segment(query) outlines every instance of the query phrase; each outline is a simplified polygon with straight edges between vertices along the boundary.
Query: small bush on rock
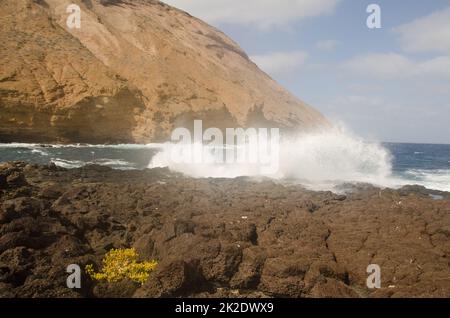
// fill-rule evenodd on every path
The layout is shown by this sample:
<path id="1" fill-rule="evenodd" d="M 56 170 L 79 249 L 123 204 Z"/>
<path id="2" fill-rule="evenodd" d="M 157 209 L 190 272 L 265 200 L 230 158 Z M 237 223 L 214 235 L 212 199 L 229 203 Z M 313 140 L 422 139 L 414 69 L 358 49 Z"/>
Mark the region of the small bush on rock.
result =
<path id="1" fill-rule="evenodd" d="M 103 266 L 100 272 L 95 272 L 92 264 L 86 266 L 86 273 L 94 280 L 105 280 L 110 283 L 119 281 L 127 278 L 138 283 L 143 284 L 146 282 L 150 274 L 155 268 L 157 266 L 157 262 L 153 260 L 153 261 L 138 262 L 138 255 L 135 249 L 131 248 L 132 249 L 112 249 L 106 254 L 102 261 Z"/>

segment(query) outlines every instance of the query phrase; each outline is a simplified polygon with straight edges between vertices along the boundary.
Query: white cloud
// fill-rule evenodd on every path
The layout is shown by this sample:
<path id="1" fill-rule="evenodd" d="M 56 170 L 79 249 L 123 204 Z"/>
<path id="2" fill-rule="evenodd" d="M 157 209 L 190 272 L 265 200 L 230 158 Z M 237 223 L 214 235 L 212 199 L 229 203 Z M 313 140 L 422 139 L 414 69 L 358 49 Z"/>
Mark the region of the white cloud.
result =
<path id="1" fill-rule="evenodd" d="M 290 52 L 274 52 L 262 55 L 255 55 L 250 57 L 262 70 L 269 74 L 274 75 L 280 75 L 293 72 L 297 70 L 302 67 L 305 63 L 308 57 L 307 53 L 303 51 L 294 51 Z"/>
<path id="2" fill-rule="evenodd" d="M 418 64 L 416 72 L 419 75 L 428 75 L 446 77 L 450 77 L 450 56 L 441 56 Z"/>
<path id="3" fill-rule="evenodd" d="M 240 0 L 163 0 L 168 4 L 186 11 L 195 16 L 204 20 L 209 23 L 230 23 L 248 25 L 253 25 L 264 28 L 275 26 L 281 26 L 300 19 L 331 13 L 335 8 L 337 4 L 340 0 Z"/>
<path id="4" fill-rule="evenodd" d="M 340 43 L 339 41 L 333 40 L 323 40 L 325 41 L 320 41 L 316 43 L 316 46 L 318 49 L 327 51 L 334 50 Z"/>
<path id="5" fill-rule="evenodd" d="M 450 52 L 450 7 L 443 10 L 415 20 L 410 23 L 401 26 L 394 29 L 395 32 L 399 35 L 403 50 L 409 51 L 426 52 L 424 51 L 441 52 Z"/>
<path id="6" fill-rule="evenodd" d="M 395 53 L 375 53 L 362 56 L 357 56 L 345 62 L 341 65 L 341 69 L 365 75 L 384 79 L 415 78 L 426 77 L 424 78 L 450 79 L 450 6 L 443 10 L 427 15 L 395 28 L 394 31 L 399 37 L 401 48 L 408 53 L 417 52 L 434 52 L 439 54 L 435 57 L 421 60 L 410 57 L 408 55 Z"/>
<path id="7" fill-rule="evenodd" d="M 392 53 L 385 54 L 370 54 L 363 56 L 359 56 L 345 62 L 340 67 L 344 70 L 362 74 L 368 76 L 386 79 L 404 78 L 411 77 L 426 76 L 442 78 L 450 78 L 450 57 L 446 56 L 443 56 L 423 61 L 415 61 L 403 55 Z"/>
<path id="8" fill-rule="evenodd" d="M 401 77 L 408 73 L 413 66 L 413 63 L 407 58 L 401 55 L 393 53 L 386 54 L 371 54 L 356 57 L 343 63 L 342 67 L 346 70 L 368 75 L 369 76 L 375 76 L 381 78 L 386 78 Z"/>

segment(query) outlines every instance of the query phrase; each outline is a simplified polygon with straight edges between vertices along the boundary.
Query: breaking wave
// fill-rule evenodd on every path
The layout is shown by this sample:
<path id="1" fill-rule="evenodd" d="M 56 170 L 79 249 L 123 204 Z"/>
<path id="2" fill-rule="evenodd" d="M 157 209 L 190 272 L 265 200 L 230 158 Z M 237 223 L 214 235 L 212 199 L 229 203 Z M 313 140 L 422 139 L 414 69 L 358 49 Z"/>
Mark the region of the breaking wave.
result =
<path id="1" fill-rule="evenodd" d="M 435 189 L 450 192 L 450 169 L 429 170 L 423 169 L 410 169 L 412 170 L 407 170 L 404 174 L 403 184 L 420 184 L 430 189 Z"/>
<path id="2" fill-rule="evenodd" d="M 261 177 L 268 177 L 285 182 L 301 184 L 313 190 L 326 190 L 339 191 L 339 185 L 346 183 L 369 183 L 377 186 L 395 188 L 405 185 L 418 184 L 434 190 L 450 191 L 450 145 L 410 144 L 384 144 L 373 142 L 368 142 L 341 129 L 326 132 L 300 135 L 280 141 L 280 147 L 276 173 L 263 173 L 258 165 L 250 164 L 216 164 L 212 163 L 196 164 L 176 163 L 171 160 L 171 152 L 176 145 L 170 143 L 141 145 L 137 144 L 103 145 L 74 144 L 68 145 L 51 145 L 18 143 L 0 144 L 0 162 L 19 160 L 44 165 L 51 162 L 65 168 L 77 168 L 91 164 L 98 164 L 122 170 L 168 167 L 172 170 L 194 177 L 231 178 L 242 176 Z M 207 159 L 214 159 L 212 154 L 207 153 Z"/>
<path id="3" fill-rule="evenodd" d="M 389 151 L 380 144 L 376 143 L 366 142 L 342 130 L 334 130 L 329 132 L 310 134 L 305 134 L 280 141 L 278 172 L 274 174 L 261 174 L 259 169 L 256 169 L 254 165 L 232 164 L 181 164 L 173 163 L 170 159 L 172 148 L 177 146 L 172 144 L 165 144 L 164 149 L 153 157 L 148 168 L 161 167 L 168 167 L 172 170 L 178 171 L 193 177 L 214 177 L 233 178 L 239 176 L 265 176 L 280 179 L 296 180 L 312 189 L 328 189 L 345 182 L 360 182 L 369 183 L 381 186 L 393 186 L 391 155 Z"/>

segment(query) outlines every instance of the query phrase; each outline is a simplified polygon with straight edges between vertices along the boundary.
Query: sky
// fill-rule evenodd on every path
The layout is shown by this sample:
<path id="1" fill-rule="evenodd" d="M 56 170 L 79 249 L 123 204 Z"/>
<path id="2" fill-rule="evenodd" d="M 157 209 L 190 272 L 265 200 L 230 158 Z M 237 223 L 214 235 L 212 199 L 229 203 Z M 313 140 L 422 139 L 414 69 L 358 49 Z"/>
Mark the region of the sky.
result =
<path id="1" fill-rule="evenodd" d="M 342 124 L 359 136 L 372 140 L 391 142 L 450 143 L 450 0 L 231 0 L 163 0 L 169 4 L 180 8 L 220 29 L 239 44 L 256 64 L 296 96 L 320 111 L 332 121 Z M 377 4 L 381 10 L 381 28 L 369 29 L 366 21 L 371 14 L 366 11 L 369 4 Z"/>

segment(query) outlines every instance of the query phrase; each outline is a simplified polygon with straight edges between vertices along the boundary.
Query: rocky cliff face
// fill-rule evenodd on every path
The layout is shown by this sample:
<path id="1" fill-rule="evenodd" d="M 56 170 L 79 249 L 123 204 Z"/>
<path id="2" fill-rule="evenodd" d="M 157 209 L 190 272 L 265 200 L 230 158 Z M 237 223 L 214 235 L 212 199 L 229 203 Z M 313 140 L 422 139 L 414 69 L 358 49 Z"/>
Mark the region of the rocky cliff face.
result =
<path id="1" fill-rule="evenodd" d="M 67 142 L 131 142 L 144 143 L 168 139 L 173 128 L 192 124 L 193 119 L 202 119 L 205 127 L 265 126 L 304 130 L 329 125 L 323 116 L 290 94 L 259 69 L 235 43 L 219 31 L 186 13 L 157 1 L 145 0 L 1 0 L 0 19 L 0 141 Z M 77 3 L 81 9 L 81 29 L 67 28 L 67 5 Z"/>

